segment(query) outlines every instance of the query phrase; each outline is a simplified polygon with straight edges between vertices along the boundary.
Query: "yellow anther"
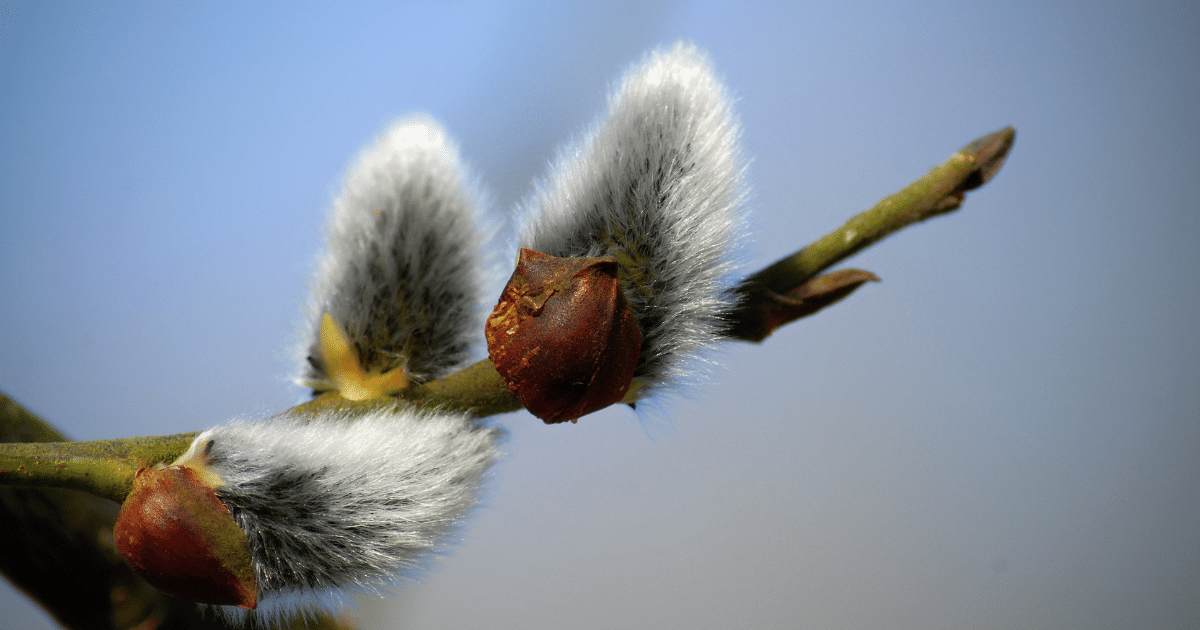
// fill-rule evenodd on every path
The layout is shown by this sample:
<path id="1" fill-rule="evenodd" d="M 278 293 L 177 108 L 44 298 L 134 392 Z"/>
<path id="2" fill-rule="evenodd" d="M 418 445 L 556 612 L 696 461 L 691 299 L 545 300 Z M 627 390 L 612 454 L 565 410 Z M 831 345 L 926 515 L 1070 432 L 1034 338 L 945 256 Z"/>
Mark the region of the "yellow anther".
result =
<path id="1" fill-rule="evenodd" d="M 381 373 L 372 373 L 363 369 L 358 354 L 347 334 L 328 312 L 322 316 L 320 328 L 321 352 L 326 372 L 342 397 L 352 401 L 361 401 L 390 395 L 407 387 L 409 380 L 403 366 Z"/>

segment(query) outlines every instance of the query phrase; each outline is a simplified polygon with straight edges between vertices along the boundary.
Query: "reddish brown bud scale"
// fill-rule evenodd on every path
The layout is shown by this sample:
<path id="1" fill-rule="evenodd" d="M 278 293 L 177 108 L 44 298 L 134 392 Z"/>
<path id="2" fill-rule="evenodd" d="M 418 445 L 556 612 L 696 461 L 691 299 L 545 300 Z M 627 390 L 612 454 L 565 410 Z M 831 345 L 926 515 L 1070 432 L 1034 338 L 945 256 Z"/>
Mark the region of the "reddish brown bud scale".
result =
<path id="1" fill-rule="evenodd" d="M 629 389 L 641 349 L 642 337 L 634 315 L 618 283 L 618 265 L 615 258 L 559 258 L 522 248 L 517 267 L 485 327 L 490 358 L 514 394 L 529 411 L 549 424 L 572 420 L 622 400 Z"/>
<path id="2" fill-rule="evenodd" d="M 158 589 L 181 598 L 208 604 L 235 605 L 253 610 L 257 603 L 257 584 L 247 540 L 228 510 L 194 470 L 186 466 L 175 465 L 164 468 L 142 468 L 135 475 L 132 490 L 122 505 L 114 530 L 114 538 L 118 549 L 137 573 Z"/>

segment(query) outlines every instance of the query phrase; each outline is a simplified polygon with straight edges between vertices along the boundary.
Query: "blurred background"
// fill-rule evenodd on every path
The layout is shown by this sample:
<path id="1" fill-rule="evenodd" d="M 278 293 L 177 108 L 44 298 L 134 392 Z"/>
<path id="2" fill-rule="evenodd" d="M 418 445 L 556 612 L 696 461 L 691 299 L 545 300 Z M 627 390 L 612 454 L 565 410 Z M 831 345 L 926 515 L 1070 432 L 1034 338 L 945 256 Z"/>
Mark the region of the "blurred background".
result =
<path id="1" fill-rule="evenodd" d="M 287 381 L 289 353 L 327 208 L 345 164 L 395 116 L 422 109 L 442 120 L 491 194 L 494 224 L 510 228 L 510 212 L 560 144 L 579 135 L 602 110 L 609 85 L 647 50 L 686 37 L 706 49 L 738 101 L 753 190 L 751 271 L 793 251 L 921 175 L 976 137 L 1011 124 L 1019 133 L 1007 165 L 956 213 L 906 230 L 848 261 L 882 276 L 845 302 L 780 331 L 761 345 L 727 344 L 714 379 L 653 415 L 613 409 L 551 428 L 523 412 L 497 419 L 510 433 L 483 505 L 460 532 L 454 550 L 392 596 L 359 607 L 364 628 L 1196 628 L 1200 620 L 1200 125 L 1200 9 L 1195 2 L 625 3 L 164 3 L 12 1 L 0 5 L 0 389 L 77 440 L 174 433 L 283 410 L 304 396 Z M 51 628 L 41 612 L 3 584 L 0 628 Z"/>

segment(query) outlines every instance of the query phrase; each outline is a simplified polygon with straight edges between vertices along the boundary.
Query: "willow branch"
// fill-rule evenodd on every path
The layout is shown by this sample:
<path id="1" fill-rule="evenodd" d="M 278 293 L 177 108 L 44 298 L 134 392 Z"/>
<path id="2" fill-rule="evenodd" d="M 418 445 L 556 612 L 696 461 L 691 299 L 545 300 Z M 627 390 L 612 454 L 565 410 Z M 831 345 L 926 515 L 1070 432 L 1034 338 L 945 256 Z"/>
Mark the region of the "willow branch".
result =
<path id="1" fill-rule="evenodd" d="M 183 453 L 197 433 L 164 436 L 132 438 L 86 442 L 69 442 L 0 444 L 0 485 L 20 487 L 57 487 L 77 489 L 120 503 L 131 489 L 133 474 L 141 467 L 173 460 Z"/>
<path id="2" fill-rule="evenodd" d="M 955 210 L 962 205 L 966 193 L 988 182 L 1001 167 L 1015 139 L 1015 129 L 1008 127 L 979 138 L 911 184 L 848 220 L 844 225 L 798 251 L 747 277 L 734 289 L 740 301 L 730 317 L 729 338 L 759 342 L 778 327 L 811 314 L 846 297 L 865 282 L 877 280 L 874 274 L 858 270 L 842 270 L 820 275 L 825 270 L 900 229 Z M 190 434 L 81 443 L 23 444 L 0 444 L 0 485 L 73 488 L 121 502 L 131 487 L 133 473 L 141 466 L 171 461 L 184 452 L 196 434 Z M 490 361 L 485 359 L 456 373 L 425 384 L 413 385 L 397 393 L 397 398 L 353 403 L 335 394 L 324 394 L 289 411 L 296 413 L 315 414 L 334 409 L 354 412 L 390 405 L 461 411 L 484 417 L 520 410 L 522 406 Z"/>
<path id="3" fill-rule="evenodd" d="M 171 462 L 187 449 L 196 433 L 75 443 L 0 394 L 0 443 L 0 473 L 0 496 L 0 568 L 15 584 L 40 603 L 65 626 L 117 628 L 147 627 L 218 628 L 220 621 L 199 616 L 194 605 L 160 593 L 131 572 L 112 544 L 111 533 L 119 502 L 131 491 L 133 474 L 141 467 Z M 759 342 L 780 326 L 812 314 L 848 296 L 864 283 L 878 279 L 872 273 L 848 268 L 824 274 L 827 269 L 906 226 L 953 211 L 962 205 L 966 192 L 985 184 L 998 172 L 1014 142 L 1015 132 L 1010 126 L 974 141 L 919 179 L 804 248 L 747 277 L 736 288 L 737 306 L 729 316 L 728 338 Z M 437 381 L 406 387 L 394 397 L 354 403 L 333 394 L 324 394 L 291 409 L 290 413 L 316 415 L 332 410 L 354 413 L 386 406 L 455 410 L 483 417 L 519 410 L 521 406 L 491 362 L 484 360 Z M 324 616 L 314 621 L 322 628 L 348 628 L 347 621 Z"/>
<path id="4" fill-rule="evenodd" d="M 1015 129 L 1010 126 L 977 139 L 931 170 L 923 177 L 848 220 L 845 224 L 809 245 L 746 278 L 736 289 L 741 301 L 731 318 L 730 338 L 759 342 L 772 332 L 770 313 L 779 308 L 779 298 L 796 289 L 818 274 L 902 228 L 958 209 L 964 201 L 966 192 L 982 186 L 993 177 L 1003 164 L 1015 139 Z"/>
<path id="5" fill-rule="evenodd" d="M 413 384 L 397 393 L 396 404 L 428 409 L 442 409 L 466 412 L 480 418 L 521 410 L 522 406 L 488 358 L 452 374 L 426 384 Z M 350 411 L 373 409 L 384 403 L 377 400 L 358 402 L 348 401 L 335 393 L 331 392 L 318 396 L 312 400 L 292 408 L 291 412 L 316 414 L 331 410 Z"/>
<path id="6" fill-rule="evenodd" d="M 140 467 L 172 462 L 185 452 L 198 433 L 184 433 L 175 435 L 81 442 L 17 443 L 0 443 L 0 486 L 33 487 L 56 487 L 80 490 L 120 503 L 131 490 L 133 475 Z M 489 360 L 485 359 L 454 374 L 424 385 L 414 385 L 400 392 L 400 398 L 355 402 L 346 400 L 335 393 L 328 393 L 293 408 L 288 412 L 310 415 L 331 411 L 359 413 L 385 406 L 411 406 L 433 409 L 449 409 L 468 412 L 480 418 L 519 410 L 521 405 Z M 45 434 L 44 438 L 62 440 L 57 434 Z"/>

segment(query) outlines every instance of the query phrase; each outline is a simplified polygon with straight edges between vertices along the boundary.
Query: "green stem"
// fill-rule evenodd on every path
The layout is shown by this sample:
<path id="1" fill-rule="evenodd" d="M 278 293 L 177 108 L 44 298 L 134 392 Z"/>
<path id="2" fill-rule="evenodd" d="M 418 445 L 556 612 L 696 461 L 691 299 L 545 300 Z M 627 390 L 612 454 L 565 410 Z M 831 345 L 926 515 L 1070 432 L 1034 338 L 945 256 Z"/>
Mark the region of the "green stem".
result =
<path id="1" fill-rule="evenodd" d="M 87 442 L 10 443 L 0 444 L 0 485 L 20 487 L 56 487 L 77 489 L 121 503 L 131 489 L 133 474 L 141 467 L 174 460 L 184 452 L 195 437 L 196 433 L 133 438 Z"/>
<path id="2" fill-rule="evenodd" d="M 1008 127 L 974 141 L 910 185 L 847 221 L 844 225 L 807 246 L 746 278 L 736 289 L 741 302 L 730 318 L 729 338 L 758 341 L 766 337 L 780 320 L 771 315 L 780 308 L 780 298 L 826 269 L 904 227 L 959 208 L 967 192 L 989 181 L 1001 167 L 1015 139 L 1015 129 Z M 185 451 L 196 433 L 82 443 L 0 444 L 0 485 L 35 487 L 54 486 L 79 489 L 120 502 L 131 488 L 133 475 L 139 467 L 172 461 Z M 399 404 L 423 408 L 465 411 L 480 418 L 519 410 L 522 406 L 487 359 L 434 382 L 411 386 L 399 392 L 398 397 L 353 403 L 330 393 L 293 408 L 292 413 L 315 414 L 333 409 L 352 410 Z M 823 298 L 830 302 L 845 296 L 835 295 Z M 794 298 L 789 307 L 797 308 Z"/>
<path id="3" fill-rule="evenodd" d="M 381 398 L 355 402 L 347 400 L 334 392 L 327 392 L 307 402 L 290 409 L 289 413 L 313 415 L 334 411 L 361 412 L 396 405 L 427 409 L 440 409 L 466 412 L 479 418 L 521 410 L 522 406 L 489 359 L 484 359 L 455 373 L 432 382 L 420 385 L 412 385 L 398 392 L 395 398 Z"/>
<path id="4" fill-rule="evenodd" d="M 46 442 L 0 443 L 0 486 L 47 488 L 56 487 L 80 490 L 121 503 L 131 489 L 133 476 L 140 467 L 172 462 L 187 450 L 197 433 L 82 442 Z M 356 402 L 348 401 L 335 394 L 326 394 L 292 408 L 289 413 L 313 415 L 333 410 L 354 412 L 399 404 L 427 408 L 467 411 L 480 418 L 518 410 L 522 407 L 489 360 L 485 359 L 452 375 L 431 383 L 409 387 L 401 392 L 399 400 L 389 398 Z M 63 436 L 53 433 L 41 437 L 60 440 Z"/>
<path id="5" fill-rule="evenodd" d="M 771 332 L 762 325 L 763 310 L 770 307 L 769 294 L 784 294 L 825 270 L 902 228 L 957 209 L 962 204 L 966 192 L 982 185 L 992 178 L 1002 165 L 1015 139 L 1015 129 L 1010 126 L 975 140 L 910 185 L 878 202 L 875 206 L 852 217 L 845 224 L 809 245 L 753 274 L 741 282 L 735 290 L 742 297 L 739 306 L 731 318 L 731 338 L 759 341 Z"/>
<path id="6" fill-rule="evenodd" d="M 499 374 L 490 360 L 486 359 L 447 377 L 401 392 L 401 396 L 415 405 L 428 408 L 442 408 L 468 411 L 479 418 L 521 410 L 522 405 Z"/>

